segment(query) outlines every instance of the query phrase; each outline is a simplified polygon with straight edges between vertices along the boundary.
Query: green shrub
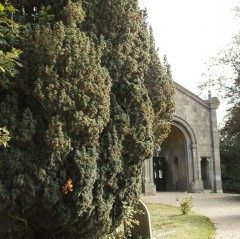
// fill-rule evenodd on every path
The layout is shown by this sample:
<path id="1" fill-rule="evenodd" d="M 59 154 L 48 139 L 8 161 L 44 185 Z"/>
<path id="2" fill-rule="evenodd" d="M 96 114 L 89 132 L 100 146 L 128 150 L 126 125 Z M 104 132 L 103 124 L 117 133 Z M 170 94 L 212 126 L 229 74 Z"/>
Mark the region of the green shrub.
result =
<path id="1" fill-rule="evenodd" d="M 189 196 L 186 192 L 185 195 L 183 198 L 182 200 L 181 198 L 180 204 L 179 208 L 180 207 L 181 214 L 184 215 L 188 214 L 188 213 L 191 209 L 193 206 L 192 202 L 193 198 L 191 194 Z"/>

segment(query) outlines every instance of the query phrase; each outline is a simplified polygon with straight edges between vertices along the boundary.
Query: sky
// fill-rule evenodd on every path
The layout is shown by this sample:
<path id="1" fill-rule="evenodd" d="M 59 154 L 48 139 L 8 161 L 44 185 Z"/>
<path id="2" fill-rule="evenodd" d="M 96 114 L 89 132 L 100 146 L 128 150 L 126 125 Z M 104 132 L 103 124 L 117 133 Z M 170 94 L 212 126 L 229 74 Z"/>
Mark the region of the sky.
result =
<path id="1" fill-rule="evenodd" d="M 199 96 L 200 92 L 197 87 L 197 85 L 207 79 L 202 76 L 207 70 L 206 65 L 210 64 L 210 59 L 215 56 L 221 47 L 223 47 L 230 42 L 232 37 L 240 32 L 240 19 L 235 19 L 233 9 L 237 4 L 238 0 L 139 0 L 139 4 L 142 9 L 146 7 L 148 12 L 148 23 L 152 26 L 157 48 L 159 46 L 159 54 L 161 59 L 166 54 L 172 70 L 173 80 Z M 219 122 L 223 120 L 224 112 L 227 107 L 223 101 L 218 111 Z M 205 92 L 201 94 L 201 98 L 206 99 L 209 93 Z"/>

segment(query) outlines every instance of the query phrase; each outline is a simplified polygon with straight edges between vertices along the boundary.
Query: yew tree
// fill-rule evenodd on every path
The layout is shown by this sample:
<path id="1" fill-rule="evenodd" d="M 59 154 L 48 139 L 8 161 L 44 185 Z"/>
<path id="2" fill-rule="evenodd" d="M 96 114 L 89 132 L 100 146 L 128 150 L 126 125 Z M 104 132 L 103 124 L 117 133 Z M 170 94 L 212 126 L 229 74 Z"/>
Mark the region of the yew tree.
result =
<path id="1" fill-rule="evenodd" d="M 124 216 L 124 205 L 134 206 L 140 197 L 142 177 L 142 161 L 151 157 L 156 136 L 153 131 L 153 124 L 165 114 L 163 121 L 169 120 L 172 107 L 165 101 L 170 98 L 172 90 L 169 76 L 165 77 L 163 84 L 155 71 L 157 88 L 161 90 L 158 102 L 162 102 L 163 109 L 157 108 L 148 83 L 152 58 L 149 34 L 136 0 L 56 1 L 32 1 L 16 0 L 12 3 L 18 10 L 18 19 L 25 24 L 19 47 L 22 51 L 21 60 L 22 68 L 19 76 L 14 82 L 11 89 L 0 89 L 0 124 L 8 127 L 11 136 L 10 147 L 2 149 L 0 156 L 0 238 L 102 238 L 119 226 Z M 158 71 L 163 70 L 158 61 Z M 166 89 L 166 98 L 163 97 Z"/>
<path id="2" fill-rule="evenodd" d="M 154 37 L 152 28 L 150 27 L 149 31 L 150 41 L 150 60 L 147 72 L 145 76 L 145 83 L 153 106 L 154 112 L 154 136 L 155 140 L 154 141 L 156 145 L 160 145 L 168 135 L 170 131 L 171 118 L 175 108 L 175 103 L 173 95 L 174 95 L 174 87 L 171 74 L 170 66 L 165 55 L 164 58 L 164 65 L 161 64 L 158 54 L 158 49 L 156 49 Z"/>
<path id="3" fill-rule="evenodd" d="M 97 166 L 96 162 L 99 156 L 99 137 L 109 120 L 109 97 L 111 84 L 108 72 L 100 64 L 103 46 L 96 46 L 88 36 L 77 27 L 84 20 L 84 14 L 79 3 L 69 2 L 63 9 L 61 13 L 62 21 L 45 24 L 27 25 L 26 29 L 22 36 L 24 40 L 21 44 L 23 69 L 20 76 L 16 81 L 15 88 L 1 93 L 0 111 L 1 125 L 7 125 L 12 138 L 10 147 L 1 152 L 0 159 L 1 210 L 0 229 L 0 237 L 27 238 L 76 238 L 92 232 L 86 222 L 86 216 L 97 211 L 94 206 L 94 186 L 97 176 Z"/>
<path id="4" fill-rule="evenodd" d="M 137 1 L 85 1 L 83 6 L 86 13 L 84 28 L 97 44 L 102 38 L 106 43 L 106 50 L 102 58 L 102 63 L 103 67 L 107 68 L 112 81 L 112 85 L 110 98 L 111 102 L 111 117 L 109 123 L 100 139 L 102 148 L 102 153 L 98 163 L 99 173 L 102 177 L 101 186 L 108 191 L 102 190 L 102 196 L 106 200 L 109 212 L 114 212 L 114 220 L 109 218 L 113 226 L 110 227 L 110 231 L 119 224 L 123 216 L 123 202 L 130 206 L 134 205 L 138 201 L 141 190 L 141 182 L 142 162 L 152 155 L 154 138 L 153 133 L 153 123 L 154 113 L 149 95 L 144 80 L 150 59 L 149 52 L 149 40 L 147 31 L 143 27 L 143 20 L 139 10 Z M 107 197 L 103 196 L 107 193 Z"/>

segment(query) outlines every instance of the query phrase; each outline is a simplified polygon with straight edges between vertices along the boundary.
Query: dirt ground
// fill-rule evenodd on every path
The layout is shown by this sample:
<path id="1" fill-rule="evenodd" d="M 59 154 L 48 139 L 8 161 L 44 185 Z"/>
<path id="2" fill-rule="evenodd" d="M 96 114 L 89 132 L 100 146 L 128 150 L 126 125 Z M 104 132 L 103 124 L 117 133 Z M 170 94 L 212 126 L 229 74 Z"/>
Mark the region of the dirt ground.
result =
<path id="1" fill-rule="evenodd" d="M 213 222 L 217 229 L 217 233 L 215 239 L 240 239 L 240 194 L 234 194 L 216 193 L 207 192 L 203 193 L 192 193 L 193 199 L 193 206 L 192 210 L 200 213 L 210 218 L 212 222 Z M 184 197 L 184 193 L 176 192 L 160 192 L 153 196 L 143 196 L 142 199 L 153 202 L 157 202 L 168 205 L 179 206 L 179 202 L 177 200 L 181 200 L 182 197 Z"/>

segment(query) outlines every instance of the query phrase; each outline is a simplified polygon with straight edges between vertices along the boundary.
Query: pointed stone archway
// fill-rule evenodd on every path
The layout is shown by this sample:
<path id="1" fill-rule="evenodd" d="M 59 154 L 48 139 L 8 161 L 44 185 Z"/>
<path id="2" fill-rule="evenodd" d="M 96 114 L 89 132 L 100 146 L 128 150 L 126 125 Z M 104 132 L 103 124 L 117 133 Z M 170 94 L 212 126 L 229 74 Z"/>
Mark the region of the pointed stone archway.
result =
<path id="1" fill-rule="evenodd" d="M 159 152 L 159 158 L 165 158 L 166 170 L 162 175 L 165 175 L 166 179 L 166 191 L 179 191 L 200 192 L 210 188 L 214 192 L 222 192 L 219 145 L 218 136 L 216 110 L 219 105 L 219 100 L 215 97 L 209 96 L 208 100 L 203 100 L 175 82 L 176 92 L 175 96 L 176 100 L 176 108 L 171 125 L 171 132 L 168 137 L 161 146 L 161 152 Z M 145 194 L 154 194 L 156 191 L 156 181 L 154 172 L 153 159 L 146 159 L 144 163 L 143 174 L 143 190 Z"/>
<path id="2" fill-rule="evenodd" d="M 197 175 L 198 169 L 196 163 L 196 148 L 197 142 L 196 137 L 191 127 L 185 122 L 180 118 L 175 116 L 171 125 L 171 131 L 168 137 L 164 142 L 161 147 L 161 156 L 166 158 L 166 191 L 197 191 L 202 190 L 202 181 L 198 180 Z"/>
<path id="3" fill-rule="evenodd" d="M 175 124 L 171 124 L 171 132 L 161 147 L 161 152 L 162 156 L 166 158 L 166 191 L 188 191 L 189 172 L 188 163 L 189 165 L 188 158 L 187 141 L 189 140 L 184 133 L 181 128 L 180 128 Z"/>

